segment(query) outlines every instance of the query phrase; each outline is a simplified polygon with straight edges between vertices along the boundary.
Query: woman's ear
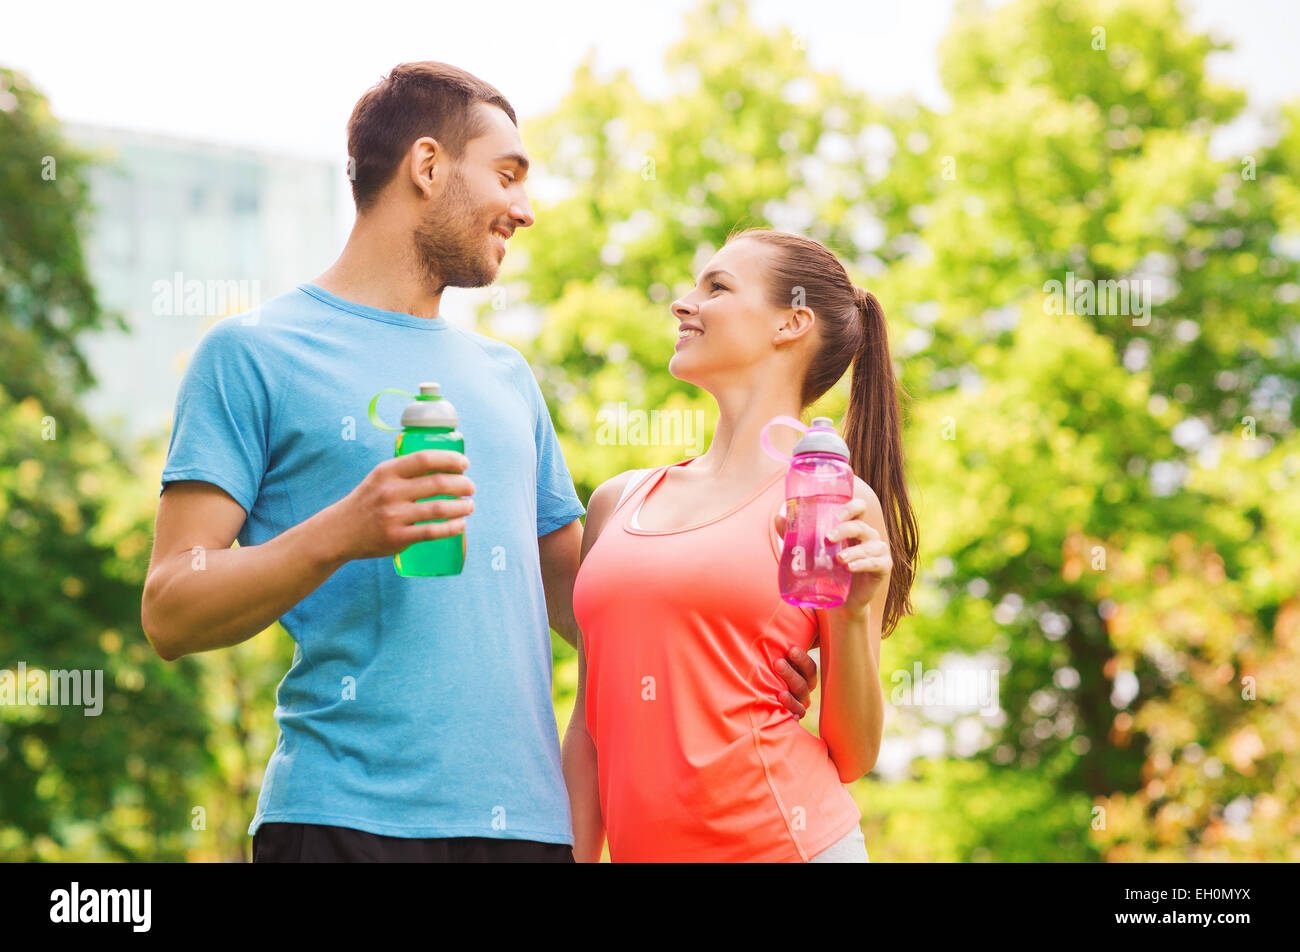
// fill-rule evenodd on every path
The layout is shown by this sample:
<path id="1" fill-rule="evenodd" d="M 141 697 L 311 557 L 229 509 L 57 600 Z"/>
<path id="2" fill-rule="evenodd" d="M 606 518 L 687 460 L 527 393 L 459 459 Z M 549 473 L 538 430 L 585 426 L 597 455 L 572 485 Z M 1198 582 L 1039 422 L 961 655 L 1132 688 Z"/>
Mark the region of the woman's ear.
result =
<path id="1" fill-rule="evenodd" d="M 786 314 L 786 318 L 778 328 L 773 340 L 773 344 L 782 344 L 797 340 L 810 333 L 815 322 L 815 317 L 813 311 L 804 305 L 790 309 Z"/>

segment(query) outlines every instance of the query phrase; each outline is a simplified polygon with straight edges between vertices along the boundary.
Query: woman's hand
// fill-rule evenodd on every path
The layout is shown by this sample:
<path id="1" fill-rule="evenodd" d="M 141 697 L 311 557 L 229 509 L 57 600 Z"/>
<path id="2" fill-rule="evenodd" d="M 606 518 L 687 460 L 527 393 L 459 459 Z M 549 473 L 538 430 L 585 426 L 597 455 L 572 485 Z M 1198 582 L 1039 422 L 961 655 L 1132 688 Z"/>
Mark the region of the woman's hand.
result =
<path id="1" fill-rule="evenodd" d="M 850 615 L 862 615 L 892 570 L 892 559 L 888 543 L 881 533 L 860 517 L 866 513 L 871 502 L 872 490 L 863 480 L 855 479 L 855 497 L 843 505 L 840 511 L 841 522 L 826 536 L 828 541 L 843 541 L 847 543 L 836 556 L 841 563 L 847 565 L 853 575 L 850 591 L 841 610 Z M 778 537 L 784 540 L 787 527 L 786 507 L 782 506 L 774 513 L 773 525 Z"/>
<path id="2" fill-rule="evenodd" d="M 841 523 L 827 535 L 828 541 L 844 541 L 845 545 L 835 557 L 847 566 L 852 574 L 851 588 L 842 608 L 847 612 L 855 615 L 864 613 L 881 585 L 889 576 L 892 570 L 892 560 L 889 544 L 877 530 L 860 517 L 867 512 L 869 488 L 859 481 L 855 497 L 844 505 L 840 512 Z"/>

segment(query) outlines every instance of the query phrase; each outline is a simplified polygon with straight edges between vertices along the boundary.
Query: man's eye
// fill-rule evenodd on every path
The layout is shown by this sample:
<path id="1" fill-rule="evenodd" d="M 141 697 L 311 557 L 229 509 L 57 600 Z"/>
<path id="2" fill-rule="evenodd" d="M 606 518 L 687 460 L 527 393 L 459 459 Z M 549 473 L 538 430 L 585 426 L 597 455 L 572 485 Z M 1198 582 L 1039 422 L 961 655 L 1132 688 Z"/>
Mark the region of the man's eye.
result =
<path id="1" fill-rule="evenodd" d="M 499 173 L 507 184 L 512 183 L 514 180 L 513 176 L 510 173 L 503 172 Z"/>

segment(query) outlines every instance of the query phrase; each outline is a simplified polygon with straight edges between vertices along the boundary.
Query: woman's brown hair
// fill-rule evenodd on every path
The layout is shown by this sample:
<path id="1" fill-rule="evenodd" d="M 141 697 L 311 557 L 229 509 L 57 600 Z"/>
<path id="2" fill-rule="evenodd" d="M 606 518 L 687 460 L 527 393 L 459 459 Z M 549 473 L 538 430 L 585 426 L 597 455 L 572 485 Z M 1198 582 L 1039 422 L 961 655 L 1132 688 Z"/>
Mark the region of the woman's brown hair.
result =
<path id="1" fill-rule="evenodd" d="M 758 242 L 769 252 L 765 264 L 770 301 L 779 308 L 806 306 L 815 313 L 821 340 L 802 385 L 801 404 L 805 408 L 826 393 L 853 363 L 851 386 L 844 433 L 854 471 L 873 489 L 881 503 L 893 564 L 882 624 L 882 637 L 888 637 L 904 614 L 913 614 L 910 598 L 919 546 L 917 522 L 906 490 L 898 390 L 888 344 L 884 311 L 874 295 L 854 285 L 840 261 L 822 243 L 796 234 L 766 229 L 748 229 L 732 233 L 727 243 L 744 238 Z"/>

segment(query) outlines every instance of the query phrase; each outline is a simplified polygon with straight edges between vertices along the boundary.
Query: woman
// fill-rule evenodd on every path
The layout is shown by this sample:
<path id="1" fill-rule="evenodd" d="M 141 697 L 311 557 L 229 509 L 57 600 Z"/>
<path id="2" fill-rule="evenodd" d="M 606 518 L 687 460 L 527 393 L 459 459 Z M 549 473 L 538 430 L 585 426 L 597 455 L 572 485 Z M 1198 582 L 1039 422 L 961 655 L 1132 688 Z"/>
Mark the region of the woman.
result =
<path id="1" fill-rule="evenodd" d="M 875 297 L 855 287 L 834 255 L 814 240 L 782 232 L 751 230 L 734 235 L 712 259 L 691 292 L 671 305 L 680 330 L 669 372 L 712 393 L 721 415 L 706 454 L 642 474 L 624 473 L 599 487 L 590 500 L 573 606 L 581 630 L 579 687 L 563 750 L 573 816 L 577 860 L 598 861 L 607 830 L 612 861 L 868 861 L 856 805 L 844 787 L 874 766 L 882 734 L 883 698 L 879 674 L 880 642 L 907 612 L 917 546 L 916 525 L 904 485 L 899 408 L 883 313 Z M 758 436 L 763 425 L 780 414 L 796 417 L 840 378 L 852 359 L 854 367 L 845 434 L 857 487 L 829 538 L 842 540 L 852 583 L 844 606 L 814 612 L 782 601 L 776 579 L 784 524 L 784 465 L 763 453 Z M 786 653 L 821 645 L 823 684 L 818 739 L 777 700 Z M 770 437 L 789 451 L 798 432 L 774 426 Z"/>

